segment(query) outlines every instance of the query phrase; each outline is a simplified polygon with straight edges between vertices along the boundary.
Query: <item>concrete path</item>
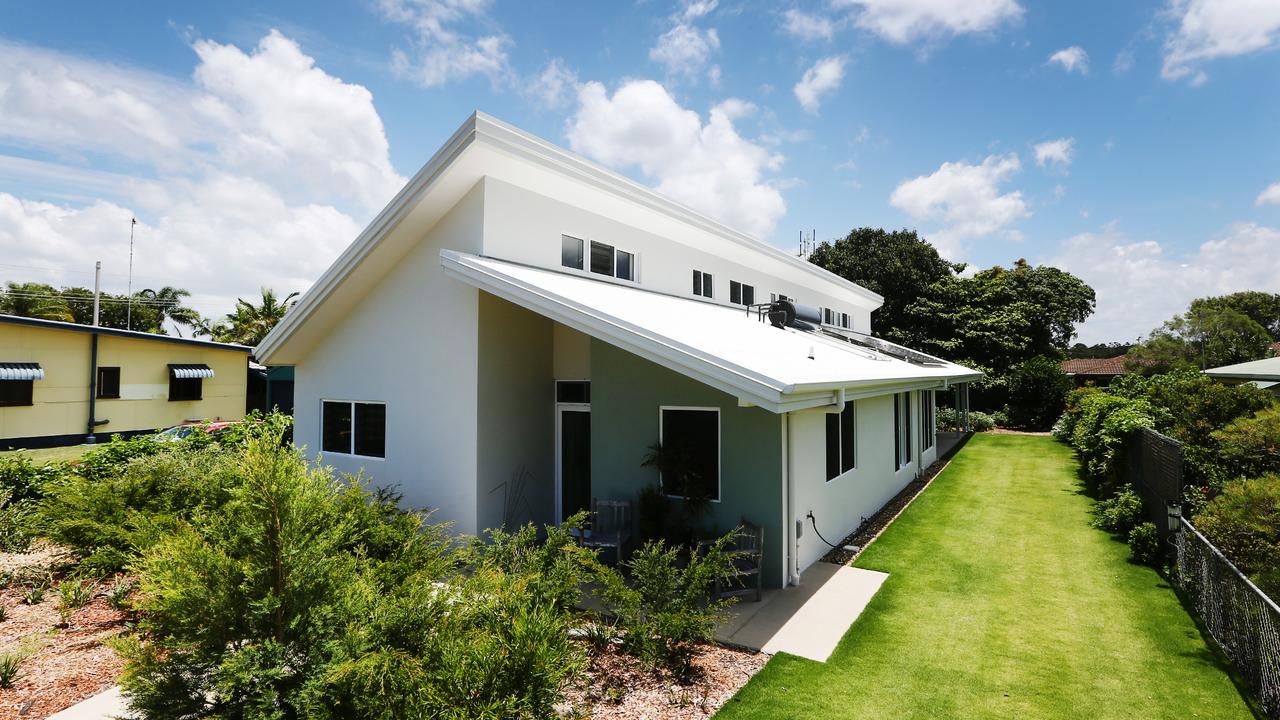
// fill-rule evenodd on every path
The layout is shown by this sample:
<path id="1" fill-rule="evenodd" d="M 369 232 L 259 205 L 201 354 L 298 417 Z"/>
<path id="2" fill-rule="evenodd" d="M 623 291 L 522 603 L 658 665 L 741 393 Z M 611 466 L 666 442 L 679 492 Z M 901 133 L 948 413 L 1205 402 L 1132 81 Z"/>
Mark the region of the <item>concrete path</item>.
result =
<path id="1" fill-rule="evenodd" d="M 127 708 L 126 704 L 118 686 L 114 686 L 103 692 L 89 698 L 71 707 L 49 716 L 48 720 L 109 720 L 113 718 L 126 716 Z"/>
<path id="2" fill-rule="evenodd" d="M 719 642 L 770 653 L 785 652 L 820 662 L 827 660 L 845 633 L 870 601 L 888 576 L 884 573 L 858 568 L 818 562 L 803 573 L 799 586 L 765 591 L 760 603 L 742 600 L 731 609 L 731 617 L 716 631 Z"/>

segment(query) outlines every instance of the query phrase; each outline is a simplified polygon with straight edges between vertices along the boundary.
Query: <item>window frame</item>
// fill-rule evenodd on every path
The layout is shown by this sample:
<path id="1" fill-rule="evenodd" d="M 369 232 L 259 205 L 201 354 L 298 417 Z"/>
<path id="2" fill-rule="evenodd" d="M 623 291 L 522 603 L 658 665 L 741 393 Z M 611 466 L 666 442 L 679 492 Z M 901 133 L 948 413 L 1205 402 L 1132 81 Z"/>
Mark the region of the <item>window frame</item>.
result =
<path id="1" fill-rule="evenodd" d="M 203 377 L 189 378 L 175 378 L 170 370 L 168 402 L 194 402 L 203 400 Z M 180 387 L 195 387 L 194 397 L 185 396 L 187 393 L 182 393 L 183 396 L 175 396 L 175 390 Z"/>
<path id="2" fill-rule="evenodd" d="M 714 299 L 714 274 L 697 269 L 693 269 L 693 295 L 709 299 Z"/>
<path id="3" fill-rule="evenodd" d="M 824 426 L 825 460 L 824 469 L 827 476 L 825 481 L 829 483 L 857 469 L 858 465 L 857 458 L 858 453 L 857 432 L 857 402 L 850 399 L 839 413 L 829 412 L 825 414 Z M 832 475 L 831 436 L 833 419 L 835 423 L 835 466 L 836 472 Z M 846 463 L 845 450 L 850 450 L 852 461 Z M 845 428 L 847 418 L 850 430 L 846 435 Z"/>
<path id="4" fill-rule="evenodd" d="M 735 280 L 730 280 L 729 303 L 749 307 L 754 304 L 754 286 L 747 283 Z"/>
<path id="5" fill-rule="evenodd" d="M 34 380 L 2 380 L 0 384 L 4 384 L 10 387 L 25 387 L 25 393 L 20 393 L 17 401 L 6 400 L 0 396 L 0 407 L 29 407 L 34 406 Z"/>
<path id="6" fill-rule="evenodd" d="M 716 416 L 716 475 L 715 496 L 708 501 L 717 504 L 722 501 L 723 454 L 723 432 L 721 408 L 710 406 L 694 406 L 660 405 L 658 410 L 659 416 L 659 441 L 665 447 L 666 443 L 664 421 L 666 411 L 714 412 Z M 670 499 L 686 500 L 686 496 L 676 495 L 668 493 L 662 481 L 661 473 L 659 471 L 659 485 L 664 496 Z"/>
<path id="7" fill-rule="evenodd" d="M 598 275 L 616 278 L 617 247 L 613 245 L 596 240 L 589 240 L 584 259 L 584 270 L 594 275 Z M 597 271 L 594 266 L 594 260 L 595 250 L 597 246 L 608 249 L 609 256 L 608 265 L 609 269 L 608 273 Z"/>
<path id="8" fill-rule="evenodd" d="M 586 255 L 585 250 L 587 240 L 577 236 L 561 233 L 562 244 L 561 249 L 561 266 L 565 268 L 574 269 L 580 271 L 584 271 L 585 259 Z M 565 242 L 568 240 L 577 241 L 577 265 L 565 264 Z"/>
<path id="9" fill-rule="evenodd" d="M 913 452 L 911 410 L 911 391 L 894 393 L 894 422 L 895 472 L 911 465 L 914 461 Z"/>
<path id="10" fill-rule="evenodd" d="M 387 455 L 386 430 L 387 426 L 386 401 L 362 400 L 352 400 L 329 398 L 320 398 L 319 444 L 322 454 L 376 460 L 385 460 Z M 384 407 L 383 418 L 383 456 L 357 454 L 355 451 L 356 441 L 356 413 L 355 406 L 359 404 L 372 405 L 380 405 Z M 350 438 L 347 452 L 326 449 L 324 441 L 325 413 L 325 403 L 344 404 L 350 405 Z"/>
<path id="11" fill-rule="evenodd" d="M 120 380 L 122 371 L 120 366 L 99 366 L 97 369 L 97 376 L 95 382 L 95 399 L 118 399 L 121 397 L 120 392 Z M 106 394 L 103 389 L 106 384 L 103 380 L 106 371 L 114 371 L 114 394 Z"/>
<path id="12" fill-rule="evenodd" d="M 935 391 L 931 390 L 919 391 L 920 405 L 921 452 L 927 451 L 934 448 L 936 444 L 936 402 Z"/>

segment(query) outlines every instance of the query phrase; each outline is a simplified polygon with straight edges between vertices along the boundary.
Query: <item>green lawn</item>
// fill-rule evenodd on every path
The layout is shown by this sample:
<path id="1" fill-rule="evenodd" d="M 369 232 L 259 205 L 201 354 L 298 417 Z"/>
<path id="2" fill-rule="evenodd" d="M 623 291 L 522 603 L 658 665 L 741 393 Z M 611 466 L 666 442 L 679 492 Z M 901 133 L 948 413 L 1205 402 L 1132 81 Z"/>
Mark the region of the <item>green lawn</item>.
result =
<path id="1" fill-rule="evenodd" d="M 97 445 L 76 445 L 61 447 L 15 450 L 0 452 L 0 459 L 21 455 L 25 455 L 37 464 L 54 461 L 73 460 L 79 459 L 86 452 L 97 447 Z"/>
<path id="2" fill-rule="evenodd" d="M 1088 526 L 1090 501 L 1078 492 L 1075 461 L 1070 450 L 1047 437 L 984 434 L 974 437 L 922 496 L 861 557 L 856 565 L 891 573 L 884 585 L 825 665 L 780 653 L 717 715 L 721 718 L 1183 718 L 1251 718 L 1253 714 L 1167 583 L 1152 570 L 1129 563 L 1127 547 Z"/>

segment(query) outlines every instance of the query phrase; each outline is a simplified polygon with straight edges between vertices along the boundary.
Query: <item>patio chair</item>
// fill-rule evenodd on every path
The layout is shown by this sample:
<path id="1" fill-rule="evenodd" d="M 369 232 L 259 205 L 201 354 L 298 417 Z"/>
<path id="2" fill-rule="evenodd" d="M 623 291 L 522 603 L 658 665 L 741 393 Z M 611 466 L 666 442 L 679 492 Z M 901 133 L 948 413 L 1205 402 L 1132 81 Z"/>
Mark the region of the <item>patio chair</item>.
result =
<path id="1" fill-rule="evenodd" d="M 583 532 L 581 538 L 582 545 L 592 548 L 613 548 L 617 563 L 621 563 L 625 545 L 632 539 L 631 526 L 632 502 L 626 501 L 593 499 L 588 529 Z"/>
<path id="2" fill-rule="evenodd" d="M 733 557 L 732 563 L 736 572 L 736 576 L 741 585 L 724 588 L 718 579 L 715 584 L 714 595 L 717 599 L 755 594 L 755 602 L 760 602 L 762 595 L 762 576 L 764 528 L 742 519 L 730 547 Z"/>

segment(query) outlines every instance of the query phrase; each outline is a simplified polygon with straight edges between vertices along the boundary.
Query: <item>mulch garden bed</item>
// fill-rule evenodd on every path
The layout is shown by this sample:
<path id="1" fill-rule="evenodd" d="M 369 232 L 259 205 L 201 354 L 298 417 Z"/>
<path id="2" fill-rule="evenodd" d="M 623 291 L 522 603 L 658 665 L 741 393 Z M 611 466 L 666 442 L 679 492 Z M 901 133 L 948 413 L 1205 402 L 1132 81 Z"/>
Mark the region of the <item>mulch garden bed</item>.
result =
<path id="1" fill-rule="evenodd" d="M 769 655 L 708 644 L 698 646 L 692 659 L 692 670 L 687 678 L 677 678 L 666 672 L 646 669 L 635 658 L 612 649 L 591 653 L 585 675 L 569 689 L 561 714 L 565 717 L 591 718 L 596 720 L 699 720 L 711 716 L 760 670 L 769 659 Z"/>
<path id="2" fill-rule="evenodd" d="M 932 481 L 935 476 L 945 468 L 954 453 L 953 449 L 951 455 L 936 461 L 926 469 L 922 475 L 909 483 L 893 498 L 871 517 L 866 519 L 856 530 L 841 541 L 822 558 L 823 562 L 840 565 L 851 565 L 865 548 L 881 534 Z M 846 545 L 858 548 L 853 551 L 845 549 Z"/>
<path id="3" fill-rule="evenodd" d="M 0 720 L 44 718 L 101 692 L 113 685 L 123 666 L 123 660 L 104 642 L 124 630 L 127 616 L 111 607 L 103 593 L 107 585 L 99 584 L 91 601 L 71 614 L 67 627 L 62 627 L 56 584 L 48 587 L 40 603 L 26 604 L 27 580 L 43 575 L 56 581 L 58 569 L 64 565 L 67 555 L 64 550 L 50 545 L 37 545 L 31 552 L 22 554 L 0 553 L 0 571 L 15 579 L 0 590 L 0 599 L 7 616 L 0 623 L 0 654 L 18 652 L 25 655 L 11 688 L 0 688 Z"/>

